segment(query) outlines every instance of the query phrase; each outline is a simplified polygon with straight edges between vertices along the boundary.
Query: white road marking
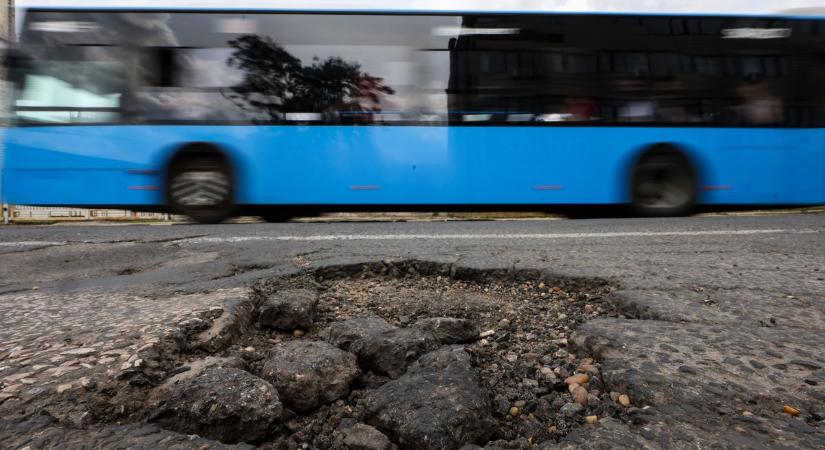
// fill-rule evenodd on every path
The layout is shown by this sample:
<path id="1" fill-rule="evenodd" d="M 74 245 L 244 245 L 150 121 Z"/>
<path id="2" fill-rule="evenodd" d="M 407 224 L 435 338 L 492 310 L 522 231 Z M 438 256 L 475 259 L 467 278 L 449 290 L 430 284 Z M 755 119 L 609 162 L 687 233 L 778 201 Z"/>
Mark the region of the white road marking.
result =
<path id="1" fill-rule="evenodd" d="M 549 240 L 615 238 L 640 237 L 689 237 L 712 236 L 766 235 L 775 234 L 814 234 L 824 232 L 819 230 L 755 229 L 757 230 L 723 230 L 689 231 L 637 232 L 562 233 L 534 234 L 365 234 L 298 235 L 252 236 L 184 238 L 174 241 L 179 244 L 223 243 L 235 243 L 265 241 L 294 241 L 303 242 L 326 241 L 355 241 L 424 240 Z M 17 241 L 13 242 L 0 242 L 0 248 L 7 247 L 17 248 L 22 247 L 39 247 L 56 246 L 72 244 L 98 244 L 104 242 L 86 241 Z"/>
<path id="2" fill-rule="evenodd" d="M 68 243 L 64 241 L 59 242 L 47 241 L 19 241 L 17 242 L 0 242 L 0 247 L 14 247 L 12 248 L 21 247 L 34 247 L 53 246 L 64 245 Z"/>
<path id="3" fill-rule="evenodd" d="M 462 240 L 521 239 L 548 240 L 571 239 L 600 238 L 649 237 L 723 236 L 734 235 L 796 234 L 807 234 L 820 233 L 816 230 L 794 230 L 775 229 L 771 230 L 735 230 L 701 231 L 645 232 L 614 232 L 592 233 L 563 233 L 541 234 L 366 234 L 362 235 L 344 234 L 294 236 L 248 236 L 226 237 L 209 237 L 195 238 L 178 241 L 178 243 L 235 243 L 261 241 L 300 241 L 304 242 L 323 241 L 356 241 L 375 240 L 379 241 L 398 240 Z"/>

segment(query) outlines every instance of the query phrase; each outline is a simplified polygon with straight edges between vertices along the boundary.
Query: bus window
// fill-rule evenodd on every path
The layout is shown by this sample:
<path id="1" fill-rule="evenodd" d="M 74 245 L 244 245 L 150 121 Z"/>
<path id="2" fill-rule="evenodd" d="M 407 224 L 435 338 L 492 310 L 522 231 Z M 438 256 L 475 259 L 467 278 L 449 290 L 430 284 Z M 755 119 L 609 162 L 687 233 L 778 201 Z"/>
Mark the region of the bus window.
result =
<path id="1" fill-rule="evenodd" d="M 21 76 L 21 83 L 13 106 L 15 119 L 23 123 L 29 122 L 42 123 L 105 123 L 118 121 L 123 79 L 119 64 L 112 62 L 61 61 L 33 62 Z"/>

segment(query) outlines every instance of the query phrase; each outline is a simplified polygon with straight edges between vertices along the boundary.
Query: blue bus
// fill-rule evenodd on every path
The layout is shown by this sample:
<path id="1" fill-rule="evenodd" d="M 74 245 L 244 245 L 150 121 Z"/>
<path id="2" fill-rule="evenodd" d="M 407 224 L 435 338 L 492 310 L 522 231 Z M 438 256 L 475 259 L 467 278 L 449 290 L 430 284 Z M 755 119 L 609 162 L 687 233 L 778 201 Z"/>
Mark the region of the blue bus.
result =
<path id="1" fill-rule="evenodd" d="M 14 91 L 5 143 L 3 193 L 10 204 L 63 205 L 165 211 L 188 215 L 199 222 L 214 223 L 236 215 L 259 215 L 273 222 L 312 212 L 356 210 L 540 210 L 626 204 L 635 214 L 647 216 L 686 215 L 699 208 L 750 205 L 811 205 L 825 202 L 825 21 L 804 17 L 565 13 L 120 9 L 39 9 L 24 10 L 19 45 L 6 59 Z"/>

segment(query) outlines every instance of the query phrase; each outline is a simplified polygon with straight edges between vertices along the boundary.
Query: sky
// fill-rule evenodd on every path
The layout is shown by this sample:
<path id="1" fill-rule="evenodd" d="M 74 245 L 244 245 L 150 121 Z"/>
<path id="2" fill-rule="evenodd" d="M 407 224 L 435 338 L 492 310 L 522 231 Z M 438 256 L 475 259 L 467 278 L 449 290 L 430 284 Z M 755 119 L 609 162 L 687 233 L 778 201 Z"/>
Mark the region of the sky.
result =
<path id="1" fill-rule="evenodd" d="M 801 8 L 822 8 L 817 12 L 825 13 L 825 0 L 624 0 L 409 0 L 298 0 L 208 0 L 16 0 L 17 6 L 95 6 L 186 7 L 281 8 L 374 9 L 457 10 L 546 10 L 569 11 L 620 11 L 643 12 L 700 12 L 723 13 L 775 13 Z"/>

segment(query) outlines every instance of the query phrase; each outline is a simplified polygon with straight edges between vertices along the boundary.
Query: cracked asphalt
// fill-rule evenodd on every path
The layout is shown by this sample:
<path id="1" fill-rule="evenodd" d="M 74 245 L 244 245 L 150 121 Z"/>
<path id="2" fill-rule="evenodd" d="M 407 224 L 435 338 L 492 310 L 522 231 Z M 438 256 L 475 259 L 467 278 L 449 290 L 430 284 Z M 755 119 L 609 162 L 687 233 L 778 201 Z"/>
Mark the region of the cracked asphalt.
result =
<path id="1" fill-rule="evenodd" d="M 577 352 L 595 357 L 601 364 L 606 382 L 629 394 L 636 409 L 630 422 L 581 426 L 557 446 L 569 448 L 825 448 L 825 214 L 761 217 L 717 217 L 559 221 L 259 224 L 204 226 L 86 226 L 80 225 L 0 227 L 0 441 L 22 449 L 46 432 L 86 433 L 92 441 L 119 433 L 134 437 L 122 441 L 141 447 L 140 427 L 128 427 L 106 433 L 84 425 L 82 412 L 55 425 L 36 418 L 38 399 L 66 398 L 67 380 L 113 376 L 141 349 L 193 314 L 246 294 L 255 281 L 313 268 L 373 261 L 423 260 L 481 269 L 535 269 L 560 277 L 607 279 L 617 287 L 613 300 L 624 317 L 597 319 L 582 325 L 571 345 Z M 163 436 L 170 448 L 183 437 Z M 799 411 L 798 417 L 782 411 L 787 406 Z M 33 439 L 23 438 L 27 426 Z"/>

